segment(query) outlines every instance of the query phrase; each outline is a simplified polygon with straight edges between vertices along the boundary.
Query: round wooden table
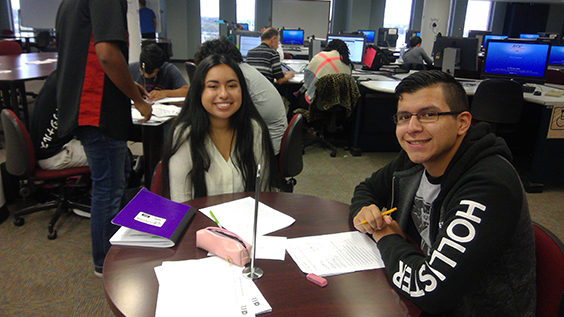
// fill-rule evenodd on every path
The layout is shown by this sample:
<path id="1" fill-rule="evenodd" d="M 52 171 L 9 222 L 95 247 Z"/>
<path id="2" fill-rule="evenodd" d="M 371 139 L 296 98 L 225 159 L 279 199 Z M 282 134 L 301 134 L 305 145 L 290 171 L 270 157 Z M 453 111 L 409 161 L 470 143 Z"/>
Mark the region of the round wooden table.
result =
<path id="1" fill-rule="evenodd" d="M 325 288 L 321 288 L 308 281 L 290 256 L 287 253 L 284 261 L 265 260 L 256 260 L 256 265 L 264 270 L 264 277 L 254 281 L 272 308 L 272 312 L 263 315 L 266 316 L 418 316 L 421 310 L 397 292 L 390 283 L 385 270 L 381 269 L 364 271 L 327 277 L 328 284 Z M 173 261 L 202 258 L 207 256 L 207 252 L 195 246 L 195 233 L 198 229 L 216 225 L 200 212 L 196 212 L 187 229 L 174 247 L 165 249 L 119 246 L 112 246 L 105 259 L 103 279 L 107 300 L 113 312 L 118 316 L 154 316 L 159 286 L 153 269 L 164 261 Z M 349 205 L 319 197 L 288 193 L 265 192 L 260 194 L 260 201 L 265 204 L 296 219 L 295 223 L 289 227 L 271 234 L 290 238 L 336 233 L 355 230 L 349 216 Z M 199 198 L 186 203 L 193 208 L 201 208 L 249 196 L 254 197 L 254 193 L 238 193 Z M 190 307 L 185 307 L 188 313 Z"/>

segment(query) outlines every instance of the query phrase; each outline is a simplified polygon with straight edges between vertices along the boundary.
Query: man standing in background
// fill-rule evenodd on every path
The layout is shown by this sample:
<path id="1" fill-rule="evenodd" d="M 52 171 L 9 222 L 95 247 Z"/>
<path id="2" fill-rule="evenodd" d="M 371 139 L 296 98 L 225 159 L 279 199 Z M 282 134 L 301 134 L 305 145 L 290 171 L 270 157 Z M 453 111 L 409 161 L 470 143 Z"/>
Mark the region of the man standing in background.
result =
<path id="1" fill-rule="evenodd" d="M 94 270 L 96 275 L 101 277 L 106 254 L 110 247 L 109 239 L 118 228 L 110 223 L 125 203 L 125 193 L 130 166 L 127 144 L 128 129 L 131 122 L 131 100 L 135 107 L 143 116 L 145 121 L 151 117 L 152 108 L 144 99 L 129 73 L 128 62 L 127 0 L 63 0 L 59 8 L 56 21 L 58 56 L 57 75 L 57 98 L 59 123 L 58 134 L 62 137 L 72 133 L 79 139 L 84 147 L 91 173 L 92 184 L 91 223 L 91 233 Z"/>
<path id="2" fill-rule="evenodd" d="M 155 39 L 156 37 L 156 22 L 157 24 L 156 17 L 154 11 L 146 7 L 146 0 L 139 0 L 139 16 L 140 26 L 142 38 Z"/>

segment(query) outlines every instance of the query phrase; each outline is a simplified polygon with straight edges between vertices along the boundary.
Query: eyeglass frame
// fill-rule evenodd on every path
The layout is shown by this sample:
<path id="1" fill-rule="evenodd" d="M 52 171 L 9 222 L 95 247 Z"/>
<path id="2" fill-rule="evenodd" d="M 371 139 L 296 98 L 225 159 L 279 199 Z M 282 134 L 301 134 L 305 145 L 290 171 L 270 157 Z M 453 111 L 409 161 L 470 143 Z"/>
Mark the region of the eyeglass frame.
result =
<path id="1" fill-rule="evenodd" d="M 431 123 L 436 122 L 439 120 L 440 116 L 447 115 L 457 115 L 465 111 L 459 111 L 439 112 L 435 111 L 426 109 L 427 110 L 422 110 L 417 113 L 412 113 L 405 111 L 399 112 L 393 115 L 392 116 L 392 120 L 396 125 L 400 125 L 404 123 L 399 123 L 397 118 L 399 113 L 400 114 L 409 114 L 410 116 L 408 120 L 405 123 L 409 122 L 413 116 L 417 116 L 416 117 L 420 124 L 421 123 Z M 437 118 L 435 121 L 423 122 L 420 119 L 419 115 L 424 112 L 435 113 Z"/>

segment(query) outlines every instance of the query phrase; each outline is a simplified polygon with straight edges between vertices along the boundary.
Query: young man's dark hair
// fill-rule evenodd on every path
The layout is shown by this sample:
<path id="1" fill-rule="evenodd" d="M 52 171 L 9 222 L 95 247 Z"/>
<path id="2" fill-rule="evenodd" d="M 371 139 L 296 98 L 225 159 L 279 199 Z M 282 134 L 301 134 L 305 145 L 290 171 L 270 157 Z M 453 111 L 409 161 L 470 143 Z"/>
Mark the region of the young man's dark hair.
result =
<path id="1" fill-rule="evenodd" d="M 141 67 L 146 74 L 152 74 L 155 69 L 160 69 L 166 60 L 165 56 L 162 50 L 158 46 L 157 44 L 152 44 L 145 46 L 142 50 L 140 54 L 140 63 Z"/>
<path id="2" fill-rule="evenodd" d="M 345 42 L 339 39 L 335 39 L 333 40 L 327 44 L 323 51 L 329 51 L 336 50 L 339 54 L 343 63 L 349 66 L 351 62 L 349 57 L 350 53 L 348 47 Z"/>
<path id="3" fill-rule="evenodd" d="M 468 97 L 463 87 L 455 78 L 448 74 L 439 70 L 432 70 L 414 73 L 400 82 L 396 88 L 395 94 L 398 100 L 403 93 L 413 93 L 421 89 L 434 86 L 436 85 L 442 88 L 446 103 L 447 103 L 451 111 L 468 111 L 469 107 Z"/>
<path id="4" fill-rule="evenodd" d="M 267 28 L 261 35 L 261 41 L 268 40 L 272 38 L 272 37 L 279 36 L 279 31 L 274 28 Z"/>
<path id="5" fill-rule="evenodd" d="M 228 56 L 237 63 L 239 64 L 243 62 L 242 56 L 240 52 L 237 48 L 235 44 L 224 37 L 220 37 L 220 38 L 216 40 L 212 40 L 204 42 L 194 56 L 195 62 L 197 65 L 204 59 L 209 56 L 215 54 Z"/>

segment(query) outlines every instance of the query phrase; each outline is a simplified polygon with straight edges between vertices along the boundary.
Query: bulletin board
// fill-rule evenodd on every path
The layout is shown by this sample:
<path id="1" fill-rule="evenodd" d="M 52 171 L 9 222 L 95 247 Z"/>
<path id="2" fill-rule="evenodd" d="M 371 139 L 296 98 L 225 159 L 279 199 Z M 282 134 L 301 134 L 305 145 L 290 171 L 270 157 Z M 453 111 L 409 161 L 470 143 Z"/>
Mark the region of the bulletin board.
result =
<path id="1" fill-rule="evenodd" d="M 311 1 L 289 0 L 273 0 L 272 5 L 272 26 L 275 28 L 295 29 L 300 28 L 304 30 L 306 39 L 313 34 L 317 38 L 326 38 L 328 31 L 330 7 L 331 1 Z"/>

